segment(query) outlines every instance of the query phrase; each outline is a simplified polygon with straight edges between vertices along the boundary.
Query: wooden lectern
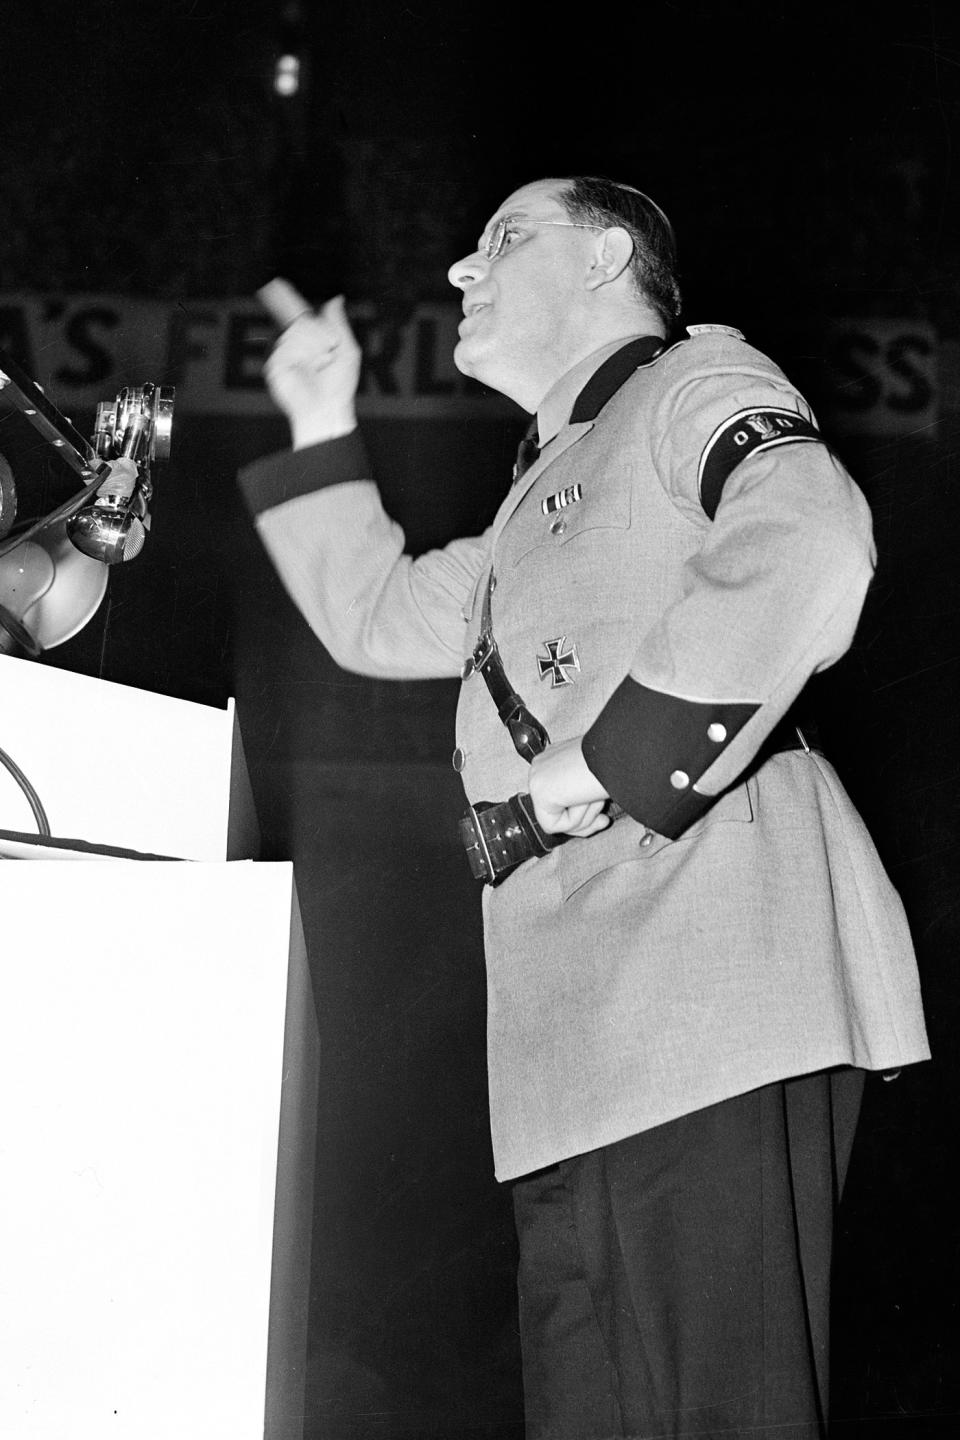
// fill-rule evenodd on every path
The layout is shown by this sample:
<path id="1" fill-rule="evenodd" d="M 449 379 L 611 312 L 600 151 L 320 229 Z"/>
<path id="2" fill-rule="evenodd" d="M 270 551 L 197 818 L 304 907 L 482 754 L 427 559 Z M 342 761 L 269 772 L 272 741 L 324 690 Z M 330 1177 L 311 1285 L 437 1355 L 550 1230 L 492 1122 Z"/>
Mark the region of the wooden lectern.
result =
<path id="1" fill-rule="evenodd" d="M 0 745 L 30 781 L 49 817 L 53 841 L 31 843 L 32 808 L 7 769 L 0 769 L 0 980 L 0 1435 L 20 1440 L 302 1440 L 318 1057 L 316 1020 L 291 864 L 254 862 L 249 789 L 232 703 L 224 712 L 0 656 Z M 180 859 L 115 858 L 115 849 Z"/>

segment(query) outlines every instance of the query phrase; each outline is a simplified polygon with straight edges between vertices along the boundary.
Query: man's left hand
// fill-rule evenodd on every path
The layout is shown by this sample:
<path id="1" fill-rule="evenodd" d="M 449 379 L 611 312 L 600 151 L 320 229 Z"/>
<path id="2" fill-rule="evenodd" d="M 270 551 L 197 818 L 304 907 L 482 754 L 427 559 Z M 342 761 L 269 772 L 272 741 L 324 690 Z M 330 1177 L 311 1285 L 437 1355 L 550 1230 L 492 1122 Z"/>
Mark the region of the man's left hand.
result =
<path id="1" fill-rule="evenodd" d="M 582 754 L 580 738 L 576 738 L 550 746 L 531 762 L 529 789 L 538 823 L 546 833 L 563 833 L 579 837 L 589 836 L 607 827 L 611 820 L 602 810 L 609 795 L 587 766 Z"/>

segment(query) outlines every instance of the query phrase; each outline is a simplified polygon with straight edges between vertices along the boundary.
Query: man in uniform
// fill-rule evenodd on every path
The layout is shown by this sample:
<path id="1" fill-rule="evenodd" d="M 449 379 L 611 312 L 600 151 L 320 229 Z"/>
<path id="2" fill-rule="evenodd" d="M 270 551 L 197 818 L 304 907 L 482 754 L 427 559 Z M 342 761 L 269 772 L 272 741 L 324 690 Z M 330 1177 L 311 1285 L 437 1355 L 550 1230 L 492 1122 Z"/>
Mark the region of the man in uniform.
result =
<path id="1" fill-rule="evenodd" d="M 292 424 L 293 452 L 254 464 L 241 478 L 261 535 L 290 593 L 337 662 L 378 678 L 463 676 L 455 757 L 471 807 L 461 829 L 475 872 L 484 877 L 491 1122 L 498 1179 L 513 1182 L 520 1251 L 519 1296 L 529 1440 L 599 1440 L 676 1435 L 812 1438 L 826 1425 L 830 1240 L 866 1070 L 889 1071 L 927 1056 L 915 963 L 902 907 L 837 776 L 796 717 L 806 681 L 849 648 L 874 563 L 866 501 L 822 440 L 808 406 L 780 370 L 728 326 L 693 326 L 679 339 L 673 232 L 660 207 L 631 187 L 583 177 L 535 181 L 510 195 L 448 277 L 464 296 L 456 364 L 536 417 L 513 482 L 488 532 L 412 559 L 371 478 L 353 407 L 361 356 L 338 298 L 314 314 L 280 281 L 265 296 L 286 326 L 265 368 L 270 391 Z"/>

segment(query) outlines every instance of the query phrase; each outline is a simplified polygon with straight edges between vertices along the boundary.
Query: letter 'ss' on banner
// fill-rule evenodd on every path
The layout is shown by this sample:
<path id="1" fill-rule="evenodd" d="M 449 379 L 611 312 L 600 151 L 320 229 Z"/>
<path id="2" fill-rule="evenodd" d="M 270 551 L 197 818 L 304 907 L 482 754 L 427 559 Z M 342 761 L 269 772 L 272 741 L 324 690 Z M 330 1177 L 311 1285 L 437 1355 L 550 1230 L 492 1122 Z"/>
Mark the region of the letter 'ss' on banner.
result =
<path id="1" fill-rule="evenodd" d="M 868 318 L 833 322 L 827 332 L 825 350 L 829 411 L 823 418 L 836 433 L 935 439 L 941 400 L 941 342 L 933 325 L 927 320 Z"/>

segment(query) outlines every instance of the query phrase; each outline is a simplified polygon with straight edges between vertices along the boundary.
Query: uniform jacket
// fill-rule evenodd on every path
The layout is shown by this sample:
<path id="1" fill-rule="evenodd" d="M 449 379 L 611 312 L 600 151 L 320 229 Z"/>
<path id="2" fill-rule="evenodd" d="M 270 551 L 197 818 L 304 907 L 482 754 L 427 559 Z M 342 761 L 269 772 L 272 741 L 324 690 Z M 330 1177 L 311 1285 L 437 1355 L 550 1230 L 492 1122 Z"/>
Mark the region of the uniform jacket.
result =
<path id="1" fill-rule="evenodd" d="M 598 368 L 559 433 L 507 495 L 489 531 L 415 558 L 404 555 L 404 534 L 384 513 L 358 435 L 259 462 L 241 476 L 260 534 L 293 599 L 340 665 L 369 675 L 402 678 L 456 676 L 476 639 L 491 565 L 493 630 L 511 683 L 557 742 L 581 734 L 589 765 L 628 814 L 603 832 L 529 861 L 496 888 L 484 887 L 491 1122 L 498 1178 L 514 1177 L 778 1079 L 843 1064 L 885 1070 L 928 1056 L 915 962 L 902 905 L 830 763 L 816 752 L 777 753 L 757 768 L 756 752 L 814 672 L 834 662 L 850 645 L 873 568 L 870 519 L 863 496 L 820 438 L 808 407 L 780 370 L 734 332 L 705 327 L 655 358 L 643 340 L 622 347 Z M 497 801 L 528 788 L 526 763 L 516 754 L 479 675 L 463 681 L 456 726 L 468 799 Z"/>

